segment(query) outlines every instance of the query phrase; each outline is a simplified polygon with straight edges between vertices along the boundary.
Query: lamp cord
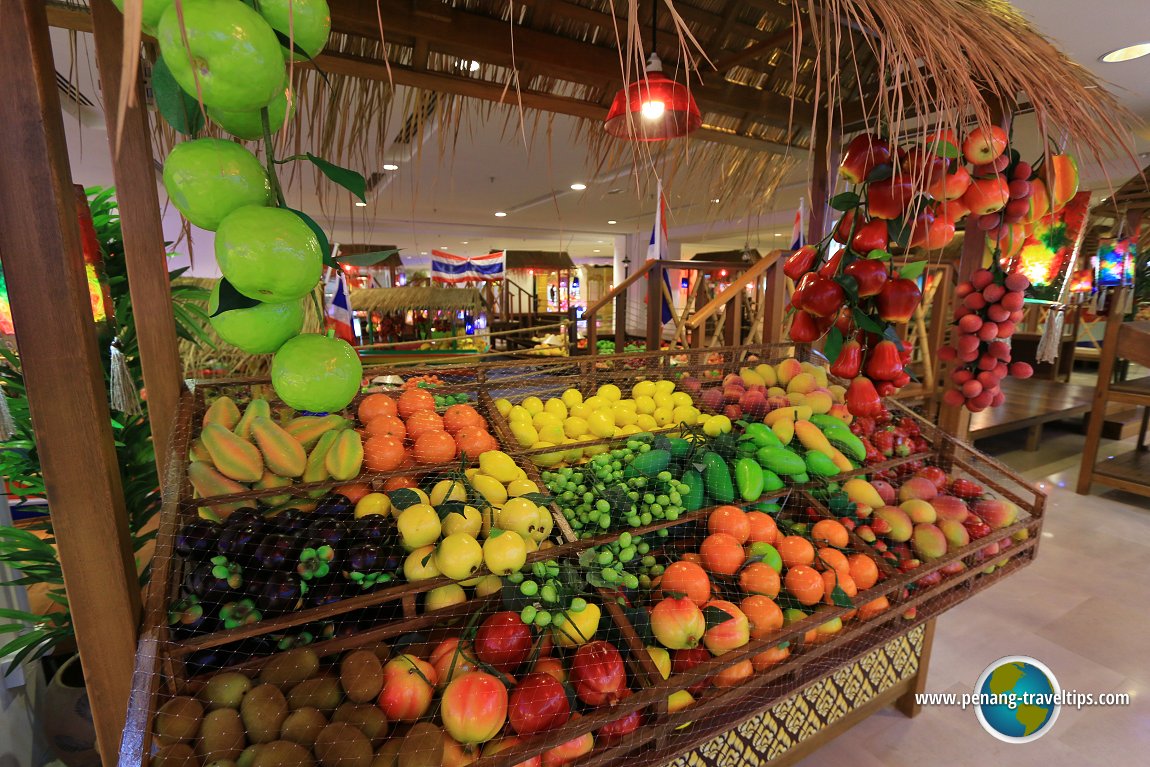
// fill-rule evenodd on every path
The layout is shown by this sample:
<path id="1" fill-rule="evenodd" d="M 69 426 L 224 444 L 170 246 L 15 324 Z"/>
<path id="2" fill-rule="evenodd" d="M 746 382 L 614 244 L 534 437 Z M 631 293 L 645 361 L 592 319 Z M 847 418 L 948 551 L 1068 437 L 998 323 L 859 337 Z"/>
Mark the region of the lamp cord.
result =
<path id="1" fill-rule="evenodd" d="M 657 54 L 657 16 L 659 0 L 652 0 L 652 53 Z"/>

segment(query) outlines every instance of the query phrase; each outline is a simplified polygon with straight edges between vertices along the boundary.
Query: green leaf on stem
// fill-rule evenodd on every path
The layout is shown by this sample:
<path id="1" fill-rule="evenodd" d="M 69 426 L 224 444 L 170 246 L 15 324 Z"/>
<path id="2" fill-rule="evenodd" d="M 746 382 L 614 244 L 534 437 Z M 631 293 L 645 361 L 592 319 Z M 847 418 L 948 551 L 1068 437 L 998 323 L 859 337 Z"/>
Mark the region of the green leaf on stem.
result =
<path id="1" fill-rule="evenodd" d="M 733 618 L 731 614 L 720 608 L 712 605 L 704 608 L 703 613 L 705 620 L 707 631 Z"/>
<path id="2" fill-rule="evenodd" d="M 338 262 L 333 258 L 331 246 L 327 237 L 323 230 L 316 221 L 305 213 L 296 209 L 286 208 L 301 218 L 312 230 L 315 234 L 319 243 L 323 257 L 323 264 L 334 269 L 340 266 Z"/>
<path id="3" fill-rule="evenodd" d="M 409 488 L 401 488 L 389 494 L 393 509 L 401 511 L 405 510 L 411 506 L 422 502 L 420 496 L 413 490 Z"/>
<path id="4" fill-rule="evenodd" d="M 907 248 L 913 227 L 913 218 L 908 219 L 898 218 L 889 222 L 888 226 L 889 240 L 901 248 Z"/>
<path id="5" fill-rule="evenodd" d="M 936 155 L 947 159 L 957 159 L 961 157 L 962 153 L 960 147 L 954 143 L 948 141 L 938 140 L 930 148 Z"/>
<path id="6" fill-rule="evenodd" d="M 923 260 L 908 263 L 902 266 L 898 269 L 899 275 L 902 279 L 916 280 L 924 271 L 929 262 Z"/>
<path id="7" fill-rule="evenodd" d="M 832 326 L 828 334 L 824 347 L 823 353 L 832 364 L 836 361 L 841 351 L 844 341 L 843 335 L 837 326 Z"/>
<path id="8" fill-rule="evenodd" d="M 176 83 L 168 67 L 162 58 L 157 58 L 152 68 L 152 87 L 154 99 L 158 110 L 163 118 L 179 133 L 190 136 L 198 134 L 204 127 L 205 119 L 197 99 L 186 92 Z"/>
<path id="9" fill-rule="evenodd" d="M 892 254 L 885 250 L 877 249 L 870 251 L 865 258 L 872 260 L 888 261 L 892 259 Z"/>
<path id="10" fill-rule="evenodd" d="M 258 306 L 261 302 L 243 295 L 225 278 L 221 278 L 219 285 L 219 300 L 217 309 L 211 316 L 217 316 L 225 312 L 238 309 L 245 309 Z"/>
<path id="11" fill-rule="evenodd" d="M 847 296 L 847 303 L 851 305 L 857 305 L 859 298 L 857 281 L 852 275 L 846 274 L 841 274 L 834 278 L 837 283 L 842 287 Z"/>
<path id="12" fill-rule="evenodd" d="M 867 183 L 871 183 L 888 179 L 893 175 L 893 165 L 889 163 L 884 163 L 873 168 L 865 179 Z"/>
<path id="13" fill-rule="evenodd" d="M 884 326 L 861 310 L 856 308 L 853 312 L 854 321 L 857 326 L 869 332 L 881 335 L 884 331 Z"/>
<path id="14" fill-rule="evenodd" d="M 335 183 L 353 193 L 360 200 L 366 203 L 366 181 L 363 175 L 357 172 L 337 165 L 307 152 L 306 156 L 325 176 Z"/>
<path id="15" fill-rule="evenodd" d="M 831 596 L 834 606 L 850 608 L 854 606 L 852 601 L 843 589 L 836 583 L 836 584 L 832 591 Z"/>
<path id="16" fill-rule="evenodd" d="M 847 191 L 838 194 L 831 198 L 829 202 L 830 207 L 841 212 L 852 210 L 860 204 L 860 196 L 854 192 Z"/>

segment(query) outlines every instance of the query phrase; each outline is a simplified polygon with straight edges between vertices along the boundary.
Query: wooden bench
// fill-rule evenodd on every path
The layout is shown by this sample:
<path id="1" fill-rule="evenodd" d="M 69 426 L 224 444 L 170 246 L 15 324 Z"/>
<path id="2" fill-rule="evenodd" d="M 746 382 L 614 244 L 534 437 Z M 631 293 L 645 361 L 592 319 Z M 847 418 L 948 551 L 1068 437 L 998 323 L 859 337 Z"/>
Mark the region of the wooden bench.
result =
<path id="1" fill-rule="evenodd" d="M 969 437 L 972 441 L 1000 434 L 1026 429 L 1028 433 L 1025 449 L 1029 451 L 1037 450 L 1045 424 L 1084 415 L 1091 410 L 1094 388 L 1089 386 L 1034 378 L 1023 380 L 1008 378 L 1001 383 L 1007 399 L 1003 405 L 973 414 L 970 421 Z"/>

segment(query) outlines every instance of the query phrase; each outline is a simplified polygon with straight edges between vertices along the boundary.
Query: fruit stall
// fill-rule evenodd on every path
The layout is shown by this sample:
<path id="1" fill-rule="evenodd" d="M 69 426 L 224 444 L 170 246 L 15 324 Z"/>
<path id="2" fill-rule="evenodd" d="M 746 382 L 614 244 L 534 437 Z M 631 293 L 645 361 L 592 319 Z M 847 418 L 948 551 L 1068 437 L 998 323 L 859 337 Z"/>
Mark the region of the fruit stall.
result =
<path id="1" fill-rule="evenodd" d="M 385 364 L 388 357 L 425 358 L 477 353 L 486 350 L 487 305 L 480 289 L 465 287 L 406 287 L 352 289 L 350 299 L 353 310 L 361 316 L 362 344 L 357 347 L 366 363 Z"/>
<path id="2" fill-rule="evenodd" d="M 1008 345 L 1028 283 L 1012 262 L 1032 223 L 1074 195 L 1076 162 L 1058 147 L 1026 160 L 1011 144 L 1010 122 L 1021 92 L 1043 136 L 1057 127 L 1095 159 L 1125 144 L 1124 112 L 1109 94 L 1006 5 L 989 1 L 825 0 L 818 4 L 665 2 L 675 13 L 651 12 L 651 77 L 636 78 L 646 58 L 638 5 L 541 4 L 508 29 L 503 3 L 441 4 L 432 12 L 406 2 L 185 0 L 181 3 L 92 0 L 87 9 L 16 0 L 0 5 L 0 58 L 11 64 L 0 104 L 4 148 L 23 162 L 0 163 L 0 250 L 71 613 L 103 760 L 127 765 L 362 766 L 641 764 L 793 761 L 868 713 L 896 701 L 911 715 L 924 684 L 935 617 L 1030 563 L 1037 554 L 1045 501 L 1040 491 L 964 442 L 970 414 L 1002 403 L 1002 379 L 1027 375 Z M 387 116 L 376 100 L 395 83 L 449 98 L 457 130 L 467 114 L 567 114 L 586 121 L 584 139 L 601 167 L 631 162 L 635 175 L 686 184 L 722 168 L 725 205 L 772 197 L 798 151 L 811 156 L 809 246 L 764 257 L 704 308 L 712 314 L 750 289 L 762 305 L 753 338 L 661 351 L 660 300 L 648 300 L 648 351 L 617 356 L 366 367 L 354 347 L 330 333 L 304 332 L 304 309 L 332 258 L 337 205 L 368 204 L 365 176 L 293 145 L 288 125 L 325 123 L 326 154 L 352 165 Z M 93 33 L 124 230 L 125 258 L 164 506 L 146 593 L 141 596 L 88 299 L 48 24 Z M 189 225 L 212 232 L 219 272 L 208 322 L 226 342 L 270 368 L 266 377 L 183 381 L 155 179 L 159 160 L 166 194 Z M 937 427 L 893 399 L 911 381 L 912 333 L 932 255 L 964 227 L 950 345 L 938 315 L 925 331 L 949 381 Z M 296 211 L 286 192 L 300 166 L 314 176 L 331 208 Z M 641 81 L 668 88 L 654 136 L 637 121 Z M 719 68 L 690 72 L 699 100 L 657 72 L 660 57 Z M 692 144 L 667 142 L 663 166 L 631 143 L 675 139 L 693 130 Z M 647 265 L 614 290 L 638 283 L 658 297 L 660 271 Z M 509 98 L 507 71 L 533 70 Z M 150 65 L 146 101 L 140 56 Z M 349 91 L 368 107 L 346 109 Z M 694 320 L 675 317 L 681 337 Z"/>

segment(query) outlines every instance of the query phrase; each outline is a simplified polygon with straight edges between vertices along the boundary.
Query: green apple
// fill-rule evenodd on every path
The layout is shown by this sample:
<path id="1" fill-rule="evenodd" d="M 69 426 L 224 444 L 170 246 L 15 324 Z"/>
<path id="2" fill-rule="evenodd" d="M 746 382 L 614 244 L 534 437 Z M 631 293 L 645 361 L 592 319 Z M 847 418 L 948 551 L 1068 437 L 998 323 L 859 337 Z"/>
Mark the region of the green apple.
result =
<path id="1" fill-rule="evenodd" d="M 327 335 L 313 334 L 299 335 L 283 344 L 273 357 L 271 375 L 274 391 L 286 404 L 298 410 L 320 413 L 336 412 L 347 406 L 360 391 L 363 373 L 360 359 L 354 348 L 344 340 L 335 338 L 330 331 Z"/>
<path id="2" fill-rule="evenodd" d="M 264 168 L 253 154 L 238 144 L 222 139 L 204 138 L 178 143 L 168 155 L 163 168 L 163 184 L 173 204 L 192 224 L 214 232 L 226 216 L 239 208 L 247 206 L 267 206 L 272 198 L 272 190 Z"/>
<path id="3" fill-rule="evenodd" d="M 298 335 L 302 329 L 304 321 L 304 313 L 301 300 L 279 303 L 261 303 L 253 307 L 226 311 L 216 315 L 219 304 L 220 282 L 217 282 L 210 293 L 208 306 L 211 325 L 222 340 L 250 354 L 274 353 L 289 339 Z"/>
<path id="4" fill-rule="evenodd" d="M 215 254 L 222 273 L 239 293 L 257 300 L 270 303 L 281 303 L 301 298 L 315 288 L 322 271 L 321 247 L 314 232 L 301 218 L 288 209 L 252 206 L 237 209 L 225 218 L 217 230 L 215 241 Z"/>
<path id="5" fill-rule="evenodd" d="M 258 4 L 259 12 L 268 23 L 285 38 L 292 39 L 297 50 L 301 50 L 306 54 L 306 58 L 313 58 L 325 48 L 330 32 L 330 10 L 326 0 L 261 0 Z M 293 56 L 298 60 L 305 60 L 303 56 L 284 47 L 284 54 Z"/>
<path id="6" fill-rule="evenodd" d="M 261 111 L 232 112 L 208 108 L 207 112 L 209 117 L 223 129 L 234 136 L 247 140 L 260 140 L 263 136 L 263 125 Z M 269 114 L 269 128 L 273 134 L 277 132 L 296 112 L 297 101 L 290 87 L 284 87 L 267 106 Z"/>
<path id="7" fill-rule="evenodd" d="M 189 94 L 200 99 L 206 107 L 230 111 L 253 111 L 265 107 L 284 86 L 285 64 L 281 47 L 275 33 L 262 16 L 240 0 L 196 0 L 182 2 L 182 22 L 178 6 L 172 5 L 160 18 L 157 35 L 161 54 L 177 83 Z"/>
<path id="8" fill-rule="evenodd" d="M 165 11 L 172 5 L 173 0 L 143 0 L 142 5 L 142 28 L 144 32 L 154 36 L 160 19 Z M 113 4 L 123 13 L 125 0 L 112 0 Z"/>

